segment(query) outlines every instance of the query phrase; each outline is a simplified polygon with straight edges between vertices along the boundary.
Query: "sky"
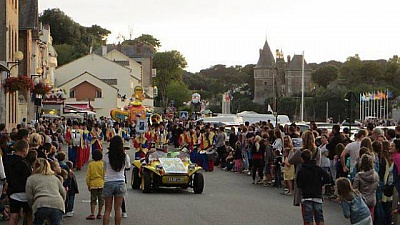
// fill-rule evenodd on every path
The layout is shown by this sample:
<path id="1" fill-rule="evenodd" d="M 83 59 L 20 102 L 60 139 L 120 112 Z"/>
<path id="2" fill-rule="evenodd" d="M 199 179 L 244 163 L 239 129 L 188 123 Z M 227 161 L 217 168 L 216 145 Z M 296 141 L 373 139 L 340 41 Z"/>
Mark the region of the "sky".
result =
<path id="1" fill-rule="evenodd" d="M 44 9 L 58 8 L 69 16 L 75 21 L 84 26 L 89 26 L 96 24 L 113 32 L 108 38 L 108 43 L 116 43 L 123 40 L 121 36 L 136 38 L 142 34 L 150 34 L 159 39 L 162 45 L 159 51 L 178 50 L 186 59 L 188 65 L 185 69 L 191 72 L 197 72 L 217 64 L 222 64 L 226 66 L 256 64 L 259 57 L 259 50 L 267 40 L 273 53 L 278 49 L 282 50 L 285 56 L 304 53 L 306 61 L 316 63 L 332 60 L 344 62 L 347 57 L 359 54 L 361 60 L 387 59 L 400 54 L 400 31 L 399 27 L 400 15 L 400 0 L 383 0 L 377 1 L 365 0 L 242 0 L 39 0 L 39 8 L 41 13 Z"/>

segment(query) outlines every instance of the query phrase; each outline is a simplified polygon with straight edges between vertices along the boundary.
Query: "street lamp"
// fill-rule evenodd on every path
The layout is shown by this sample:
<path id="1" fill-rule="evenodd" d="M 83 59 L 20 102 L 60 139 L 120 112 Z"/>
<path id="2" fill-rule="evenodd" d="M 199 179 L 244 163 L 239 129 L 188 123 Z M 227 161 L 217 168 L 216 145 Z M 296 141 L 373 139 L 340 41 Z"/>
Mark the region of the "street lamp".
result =
<path id="1" fill-rule="evenodd" d="M 11 72 L 14 67 L 20 64 L 20 62 L 23 58 L 24 56 L 22 52 L 20 51 L 16 51 L 14 56 L 15 60 L 16 61 L 7 62 L 7 68 L 10 65 L 12 65 L 7 72 L 7 77 L 8 79 L 11 75 Z"/>
<path id="2" fill-rule="evenodd" d="M 36 107 L 36 122 L 40 121 L 39 120 L 39 106 L 43 105 L 42 104 L 42 96 L 43 95 L 39 94 L 36 93 L 35 95 L 35 99 L 34 104 Z"/>
<path id="3" fill-rule="evenodd" d="M 31 80 L 33 80 L 33 78 L 39 77 L 37 78 L 42 77 L 43 69 L 41 67 L 37 67 L 39 68 L 36 68 L 35 73 L 36 71 L 36 74 L 32 74 L 31 76 Z"/>
<path id="4" fill-rule="evenodd" d="M 351 127 L 353 120 L 353 115 L 352 108 L 353 110 L 353 105 L 356 101 L 357 98 L 353 92 L 347 92 L 345 95 L 345 101 L 348 102 L 348 106 L 347 108 L 348 112 L 348 116 L 349 122 L 348 120 L 349 126 L 349 135 L 351 138 Z"/>

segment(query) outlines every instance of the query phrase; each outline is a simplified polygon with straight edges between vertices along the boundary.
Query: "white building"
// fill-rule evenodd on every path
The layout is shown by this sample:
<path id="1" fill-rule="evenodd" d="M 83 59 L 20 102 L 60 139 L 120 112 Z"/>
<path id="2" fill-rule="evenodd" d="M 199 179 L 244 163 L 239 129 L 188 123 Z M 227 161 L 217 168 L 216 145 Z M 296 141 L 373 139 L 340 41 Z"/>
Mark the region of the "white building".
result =
<path id="1" fill-rule="evenodd" d="M 109 116 L 109 112 L 111 108 L 116 108 L 119 101 L 117 97 L 118 93 L 118 89 L 112 85 L 109 84 L 95 75 L 88 72 L 85 72 L 75 77 L 58 86 L 59 88 L 67 91 L 68 93 L 65 97 L 65 103 L 72 102 L 89 101 L 91 106 L 93 107 L 98 117 L 103 116 Z"/>

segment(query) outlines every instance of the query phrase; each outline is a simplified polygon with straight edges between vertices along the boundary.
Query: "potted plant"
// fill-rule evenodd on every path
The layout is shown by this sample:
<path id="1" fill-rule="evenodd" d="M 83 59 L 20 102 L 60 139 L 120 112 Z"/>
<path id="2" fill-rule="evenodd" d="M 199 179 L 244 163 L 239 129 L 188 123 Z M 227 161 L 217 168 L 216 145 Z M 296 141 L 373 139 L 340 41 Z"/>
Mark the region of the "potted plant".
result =
<path id="1" fill-rule="evenodd" d="M 32 90 L 33 93 L 41 95 L 44 95 L 51 91 L 51 86 L 42 82 L 38 82 L 40 83 L 35 84 L 33 89 Z"/>
<path id="2" fill-rule="evenodd" d="M 4 83 L 3 86 L 5 90 L 6 93 L 14 93 L 18 91 L 26 93 L 28 91 L 33 89 L 33 83 L 31 79 L 29 77 L 25 76 L 20 76 L 16 77 L 10 77 L 6 78 Z"/>

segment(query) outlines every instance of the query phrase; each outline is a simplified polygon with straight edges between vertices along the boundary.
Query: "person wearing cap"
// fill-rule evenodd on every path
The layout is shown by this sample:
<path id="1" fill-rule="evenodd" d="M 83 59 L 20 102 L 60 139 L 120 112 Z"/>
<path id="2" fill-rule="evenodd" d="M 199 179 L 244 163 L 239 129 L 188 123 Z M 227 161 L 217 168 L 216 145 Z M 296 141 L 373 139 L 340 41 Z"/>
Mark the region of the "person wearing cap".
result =
<path id="1" fill-rule="evenodd" d="M 214 133 L 210 131 L 210 127 L 211 126 L 207 125 L 205 127 L 205 132 L 202 136 L 201 141 L 201 150 L 203 151 L 201 155 L 203 163 L 203 169 L 206 171 L 213 171 L 214 167 L 214 159 L 211 159 L 213 158 L 206 156 L 209 155 L 205 153 L 210 150 L 211 150 L 214 142 Z"/>
<path id="2" fill-rule="evenodd" d="M 78 158 L 78 152 L 82 151 L 83 142 L 82 137 L 82 131 L 79 127 L 79 125 L 77 121 L 73 121 L 73 126 L 72 128 L 68 128 L 66 134 L 66 140 L 68 144 L 68 158 L 78 170 L 80 170 L 82 165 Z M 79 160 L 79 164 L 78 166 L 78 162 Z"/>
<path id="3" fill-rule="evenodd" d="M 138 133 L 134 139 L 133 142 L 133 146 L 135 150 L 135 159 L 140 159 L 145 157 L 148 150 L 147 148 L 149 144 L 148 143 L 146 138 L 145 138 L 143 133 Z"/>
<path id="4" fill-rule="evenodd" d="M 99 127 L 97 123 L 95 123 L 90 133 L 90 137 L 92 148 L 92 155 L 94 150 L 99 149 L 103 150 L 103 145 L 102 140 L 104 136 L 102 131 Z"/>

